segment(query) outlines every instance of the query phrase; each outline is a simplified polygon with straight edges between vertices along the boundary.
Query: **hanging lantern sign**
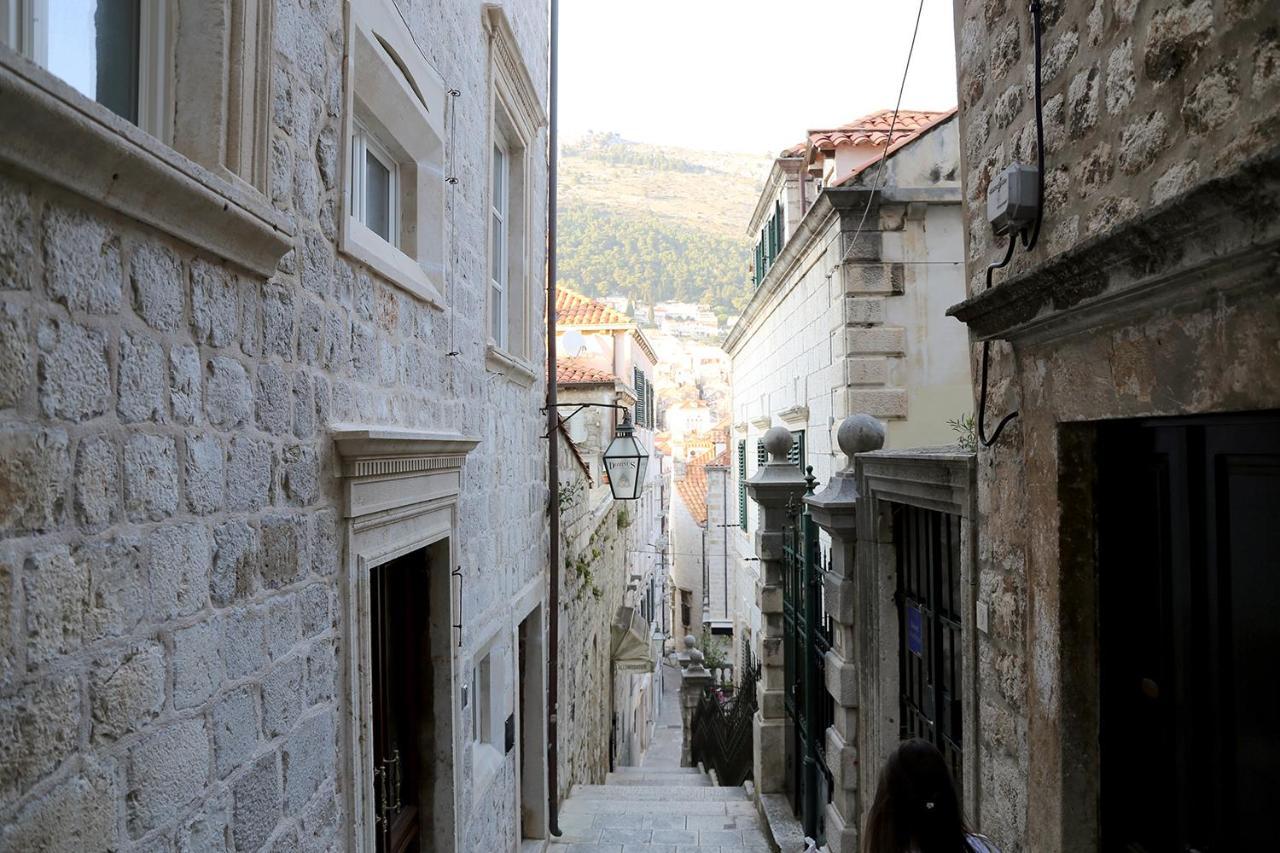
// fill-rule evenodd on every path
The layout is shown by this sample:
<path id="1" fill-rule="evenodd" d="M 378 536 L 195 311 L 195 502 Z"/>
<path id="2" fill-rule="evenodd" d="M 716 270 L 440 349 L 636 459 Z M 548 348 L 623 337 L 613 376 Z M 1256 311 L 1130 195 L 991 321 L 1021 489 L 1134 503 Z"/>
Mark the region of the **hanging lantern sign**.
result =
<path id="1" fill-rule="evenodd" d="M 635 437 L 629 410 L 624 410 L 623 421 L 617 428 L 614 438 L 604 453 L 603 459 L 613 497 L 617 500 L 639 500 L 644 486 L 649 454 L 645 448 Z"/>

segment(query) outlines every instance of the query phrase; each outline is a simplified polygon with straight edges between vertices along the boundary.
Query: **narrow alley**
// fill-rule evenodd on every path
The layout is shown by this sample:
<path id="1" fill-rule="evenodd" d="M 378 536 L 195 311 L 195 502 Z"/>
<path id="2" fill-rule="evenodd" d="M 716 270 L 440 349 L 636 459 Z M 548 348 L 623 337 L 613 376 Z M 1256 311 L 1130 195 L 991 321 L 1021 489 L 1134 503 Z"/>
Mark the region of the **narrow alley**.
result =
<path id="1" fill-rule="evenodd" d="M 604 785 L 576 785 L 560 810 L 561 837 L 548 848 L 559 853 L 732 853 L 764 853 L 775 850 L 764 832 L 756 805 L 744 787 L 717 787 L 703 770 L 680 766 L 682 732 L 679 689 L 680 668 L 665 660 L 660 667 L 662 682 L 662 708 L 651 745 L 637 767 L 616 767 Z"/>

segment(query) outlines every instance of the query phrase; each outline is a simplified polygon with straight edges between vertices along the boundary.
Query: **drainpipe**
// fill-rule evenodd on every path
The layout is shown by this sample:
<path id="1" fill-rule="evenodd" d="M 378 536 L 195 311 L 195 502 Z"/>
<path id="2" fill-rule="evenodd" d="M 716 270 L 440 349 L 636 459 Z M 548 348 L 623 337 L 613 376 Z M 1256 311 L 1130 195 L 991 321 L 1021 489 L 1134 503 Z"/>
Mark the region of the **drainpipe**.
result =
<path id="1" fill-rule="evenodd" d="M 547 704 L 548 833 L 555 838 L 561 836 L 558 820 L 558 654 L 560 594 L 560 530 L 558 441 L 556 324 L 558 128 L 558 0 L 550 0 L 547 241 L 547 388 L 549 507 L 549 558 Z"/>

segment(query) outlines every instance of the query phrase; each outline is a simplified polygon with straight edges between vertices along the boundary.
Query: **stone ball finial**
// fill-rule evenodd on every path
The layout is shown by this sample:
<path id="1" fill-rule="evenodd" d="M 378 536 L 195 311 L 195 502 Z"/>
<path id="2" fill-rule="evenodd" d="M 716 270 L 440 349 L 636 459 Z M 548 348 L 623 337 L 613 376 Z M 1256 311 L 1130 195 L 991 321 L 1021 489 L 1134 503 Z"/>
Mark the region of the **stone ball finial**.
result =
<path id="1" fill-rule="evenodd" d="M 691 634 L 687 634 L 683 640 L 686 650 L 691 650 L 696 648 L 697 638 Z"/>
<path id="2" fill-rule="evenodd" d="M 764 447 L 771 457 L 771 461 L 777 463 L 786 463 L 787 455 L 793 444 L 794 440 L 789 430 L 780 426 L 775 426 L 767 430 L 763 438 Z"/>
<path id="3" fill-rule="evenodd" d="M 838 445 L 852 464 L 854 454 L 878 450 L 883 447 L 885 438 L 885 429 L 877 419 L 867 414 L 860 413 L 846 417 L 839 426 L 837 434 Z"/>
<path id="4" fill-rule="evenodd" d="M 689 652 L 689 660 L 691 666 L 701 666 L 705 658 L 703 652 L 695 648 Z"/>

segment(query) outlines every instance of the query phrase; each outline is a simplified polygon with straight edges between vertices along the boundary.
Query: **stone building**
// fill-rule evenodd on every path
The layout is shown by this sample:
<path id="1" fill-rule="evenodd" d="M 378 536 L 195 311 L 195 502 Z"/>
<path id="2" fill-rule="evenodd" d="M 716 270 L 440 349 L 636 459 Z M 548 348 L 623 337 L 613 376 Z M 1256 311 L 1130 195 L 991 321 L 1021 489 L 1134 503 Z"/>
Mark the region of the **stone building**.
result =
<path id="1" fill-rule="evenodd" d="M 864 411 L 885 423 L 889 448 L 948 444 L 957 437 L 948 422 L 972 411 L 964 327 L 944 313 L 964 292 L 958 126 L 954 112 L 902 111 L 895 123 L 891 111 L 880 111 L 835 129 L 811 131 L 806 141 L 783 151 L 775 160 L 747 232 L 757 236 L 752 299 L 722 345 L 732 358 L 732 488 L 737 527 L 729 530 L 731 562 L 739 573 L 732 617 L 737 635 L 758 635 L 762 624 L 756 599 L 760 573 L 753 537 L 759 527 L 759 511 L 748 501 L 746 483 L 766 462 L 762 436 L 775 425 L 792 432 L 791 460 L 802 469 L 811 465 L 818 480 L 825 483 L 842 464 L 833 431 L 844 416 Z"/>
<path id="2" fill-rule="evenodd" d="M 1271 843 L 1280 758 L 1273 720 L 1276 581 L 1280 383 L 1280 291 L 1275 286 L 1280 235 L 1280 5 L 1265 0 L 1033 4 L 1042 14 L 1043 220 L 1033 250 L 1016 245 L 1011 264 L 986 281 L 987 266 L 1004 258 L 1008 237 L 994 237 L 985 215 L 989 186 L 1007 164 L 1038 162 L 1034 13 L 1014 3 L 956 0 L 955 7 L 969 298 L 951 310 L 972 332 L 974 377 L 982 377 L 983 344 L 990 341 L 987 431 L 1007 413 L 1019 414 L 978 460 L 979 563 L 977 615 L 979 784 L 984 793 L 977 823 L 1006 850 L 1243 849 Z"/>
<path id="3" fill-rule="evenodd" d="M 85 17 L 78 27 L 53 27 L 28 4 L 0 3 L 0 828 L 0 849 L 371 850 L 416 836 L 424 850 L 505 850 L 546 832 L 544 687 L 547 481 L 541 430 L 546 179 L 547 18 L 545 2 L 240 1 L 181 2 L 140 5 L 137 18 Z"/>
<path id="4" fill-rule="evenodd" d="M 671 602 L 672 636 L 678 638 L 707 631 L 717 636 L 733 636 L 734 623 L 730 607 L 735 598 L 734 583 L 738 581 L 737 556 L 730 551 L 726 513 L 730 504 L 729 456 L 721 435 L 713 448 L 674 468 L 670 519 L 672 597 Z"/>
<path id="5" fill-rule="evenodd" d="M 653 479 L 639 501 L 615 501 L 606 479 L 602 456 L 615 434 L 616 412 L 608 408 L 573 409 L 574 404 L 637 406 L 636 390 L 582 356 L 558 359 L 558 398 L 562 406 L 561 453 L 562 577 L 559 659 L 560 708 L 558 793 L 566 798 L 574 784 L 602 784 L 614 766 L 635 764 L 651 736 L 661 691 L 656 688 L 653 672 L 662 644 L 661 605 L 666 590 L 662 567 L 663 496 L 660 479 Z M 640 428 L 635 434 L 651 447 L 653 430 Z M 655 453 L 648 467 L 661 471 L 662 457 Z"/>

